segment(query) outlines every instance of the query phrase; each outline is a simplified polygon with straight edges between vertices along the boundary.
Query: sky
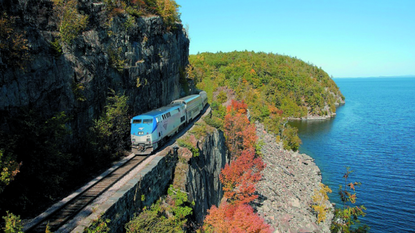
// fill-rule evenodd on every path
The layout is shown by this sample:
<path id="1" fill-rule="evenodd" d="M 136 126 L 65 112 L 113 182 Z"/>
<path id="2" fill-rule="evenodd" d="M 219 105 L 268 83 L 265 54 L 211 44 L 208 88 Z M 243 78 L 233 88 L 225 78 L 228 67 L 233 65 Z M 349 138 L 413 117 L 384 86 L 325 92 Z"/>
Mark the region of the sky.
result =
<path id="1" fill-rule="evenodd" d="M 189 31 L 190 45 L 190 54 L 209 52 L 251 51 L 281 54 L 299 58 L 304 61 L 322 68 L 332 77 L 367 77 L 390 76 L 415 75 L 415 0 L 270 0 L 175 0 L 180 6 L 182 24 Z"/>

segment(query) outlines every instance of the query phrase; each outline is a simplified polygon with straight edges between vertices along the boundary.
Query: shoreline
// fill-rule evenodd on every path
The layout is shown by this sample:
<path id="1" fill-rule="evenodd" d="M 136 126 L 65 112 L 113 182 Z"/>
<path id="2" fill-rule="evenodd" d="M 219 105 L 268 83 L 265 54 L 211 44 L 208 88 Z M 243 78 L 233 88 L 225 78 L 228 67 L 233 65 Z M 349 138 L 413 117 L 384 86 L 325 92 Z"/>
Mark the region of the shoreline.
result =
<path id="1" fill-rule="evenodd" d="M 312 198 L 314 191 L 319 189 L 322 178 L 320 170 L 309 155 L 303 154 L 296 152 L 284 150 L 281 143 L 277 143 L 275 136 L 265 131 L 264 126 L 256 121 L 256 129 L 258 140 L 262 140 L 265 143 L 261 149 L 263 160 L 267 165 L 263 172 L 263 177 L 257 185 L 258 201 L 255 205 L 259 215 L 264 218 L 266 222 L 274 228 L 274 232 L 330 232 L 331 219 L 333 218 L 333 211 L 328 212 L 325 221 L 321 223 L 317 223 L 317 214 L 312 210 L 311 206 L 313 202 Z M 325 205 L 334 210 L 334 205 L 328 200 Z"/>

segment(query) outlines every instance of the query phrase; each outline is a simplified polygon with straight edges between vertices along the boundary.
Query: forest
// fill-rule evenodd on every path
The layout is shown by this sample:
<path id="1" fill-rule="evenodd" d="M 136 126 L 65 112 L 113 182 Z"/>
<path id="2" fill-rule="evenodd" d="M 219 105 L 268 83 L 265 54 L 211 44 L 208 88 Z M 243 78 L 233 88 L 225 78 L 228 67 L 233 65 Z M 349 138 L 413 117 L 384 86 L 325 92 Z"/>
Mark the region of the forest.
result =
<path id="1" fill-rule="evenodd" d="M 224 116 L 224 109 L 220 110 L 220 105 L 227 101 L 230 96 L 234 96 L 237 100 L 244 100 L 248 107 L 251 120 L 263 122 L 268 129 L 280 137 L 284 143 L 284 148 L 297 150 L 301 141 L 296 134 L 296 129 L 286 126 L 287 120 L 319 116 L 332 116 L 336 111 L 336 105 L 340 104 L 345 99 L 334 82 L 325 71 L 320 68 L 296 58 L 289 56 L 269 53 L 244 51 L 240 52 L 235 51 L 227 53 L 203 53 L 189 56 L 190 65 L 187 69 L 189 77 L 196 82 L 198 88 L 207 91 L 210 102 L 213 109 L 219 110 L 216 116 L 220 118 Z"/>

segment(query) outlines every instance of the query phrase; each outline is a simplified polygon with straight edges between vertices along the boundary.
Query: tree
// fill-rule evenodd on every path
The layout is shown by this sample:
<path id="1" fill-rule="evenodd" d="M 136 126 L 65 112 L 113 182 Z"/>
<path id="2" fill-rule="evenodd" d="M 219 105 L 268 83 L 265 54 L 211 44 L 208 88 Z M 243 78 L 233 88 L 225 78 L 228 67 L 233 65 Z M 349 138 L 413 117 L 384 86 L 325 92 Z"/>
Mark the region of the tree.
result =
<path id="1" fill-rule="evenodd" d="M 255 125 L 251 124 L 248 119 L 246 114 L 247 112 L 247 106 L 244 101 L 240 102 L 233 100 L 230 106 L 228 106 L 227 111 L 224 122 L 224 130 L 226 137 L 226 142 L 230 151 L 232 156 L 236 158 L 241 154 L 242 150 L 247 149 L 255 148 L 255 144 L 257 139 L 255 128 Z"/>
<path id="2" fill-rule="evenodd" d="M 264 222 L 264 219 L 255 214 L 253 208 L 249 205 L 240 203 L 235 205 L 224 202 L 219 207 L 213 206 L 208 212 L 208 214 L 205 219 L 203 229 L 207 232 L 226 233 L 230 232 L 234 233 L 241 232 L 239 233 L 252 232 L 273 232 L 270 226 Z"/>
<path id="3" fill-rule="evenodd" d="M 362 184 L 359 182 L 348 182 L 349 176 L 352 172 L 348 166 L 346 172 L 343 176 L 345 182 L 344 186 L 340 185 L 339 189 L 339 193 L 341 200 L 343 204 L 342 208 L 336 208 L 335 215 L 333 219 L 331 228 L 332 232 L 347 232 L 345 233 L 354 232 L 367 232 L 370 228 L 366 225 L 361 225 L 359 218 L 361 216 L 363 217 L 367 214 L 363 211 L 366 210 L 365 206 L 354 206 L 357 198 L 356 193 L 356 188 Z"/>
<path id="4" fill-rule="evenodd" d="M 124 95 L 120 95 L 116 94 L 114 90 L 111 90 L 107 99 L 107 103 L 103 115 L 97 120 L 95 122 L 93 130 L 95 134 L 98 138 L 96 143 L 101 151 L 107 154 L 120 153 L 126 146 L 126 142 L 128 142 L 129 123 L 128 110 L 128 97 Z"/>
<path id="5" fill-rule="evenodd" d="M 236 160 L 232 161 L 230 165 L 226 164 L 222 170 L 220 176 L 220 180 L 223 185 L 224 195 L 228 200 L 227 201 L 231 203 L 248 203 L 256 199 L 258 195 L 254 195 L 256 189 L 255 188 L 256 183 L 263 177 L 261 173 L 265 166 L 261 158 L 255 158 L 255 149 L 248 149 L 243 151 L 241 155 Z"/>
<path id="6" fill-rule="evenodd" d="M 0 193 L 3 191 L 6 186 L 10 184 L 11 180 L 12 182 L 14 178 L 20 171 L 19 170 L 21 163 L 16 162 L 14 157 L 10 155 L 6 155 L 0 148 Z"/>
<path id="7" fill-rule="evenodd" d="M 318 218 L 317 222 L 321 222 L 325 220 L 326 218 L 327 213 L 329 210 L 328 206 L 326 205 L 326 201 L 327 203 L 329 199 L 327 193 L 331 193 L 332 191 L 329 187 L 321 183 L 320 184 L 320 189 L 318 190 L 314 190 L 313 200 L 314 204 L 312 207 L 317 213 L 318 214 Z"/>

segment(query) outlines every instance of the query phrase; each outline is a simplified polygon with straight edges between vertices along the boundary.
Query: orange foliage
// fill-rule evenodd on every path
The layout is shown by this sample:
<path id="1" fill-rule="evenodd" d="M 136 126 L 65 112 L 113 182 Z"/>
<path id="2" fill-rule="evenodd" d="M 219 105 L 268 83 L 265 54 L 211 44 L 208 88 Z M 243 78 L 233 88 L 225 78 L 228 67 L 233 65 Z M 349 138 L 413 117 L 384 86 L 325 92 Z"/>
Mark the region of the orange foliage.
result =
<path id="1" fill-rule="evenodd" d="M 233 205 L 226 203 L 222 203 L 218 208 L 214 206 L 209 210 L 209 214 L 206 216 L 204 228 L 205 231 L 209 232 L 211 231 L 219 233 L 226 233 L 230 232 L 234 233 L 243 232 L 272 232 L 272 230 L 268 224 L 266 224 L 262 218 L 256 214 L 254 212 L 252 207 L 246 204 Z"/>
<path id="2" fill-rule="evenodd" d="M 228 200 L 228 202 L 235 203 L 248 203 L 256 199 L 258 195 L 254 195 L 256 183 L 260 180 L 262 176 L 261 171 L 265 168 L 265 164 L 263 162 L 261 158 L 255 158 L 255 153 L 253 149 L 248 149 L 243 151 L 241 155 L 229 165 L 227 163 L 222 170 L 220 176 L 220 180 L 223 185 L 224 195 Z"/>
<path id="3" fill-rule="evenodd" d="M 274 106 L 270 105 L 269 104 L 268 108 L 271 114 L 277 115 L 281 116 L 283 113 L 283 111 Z"/>

